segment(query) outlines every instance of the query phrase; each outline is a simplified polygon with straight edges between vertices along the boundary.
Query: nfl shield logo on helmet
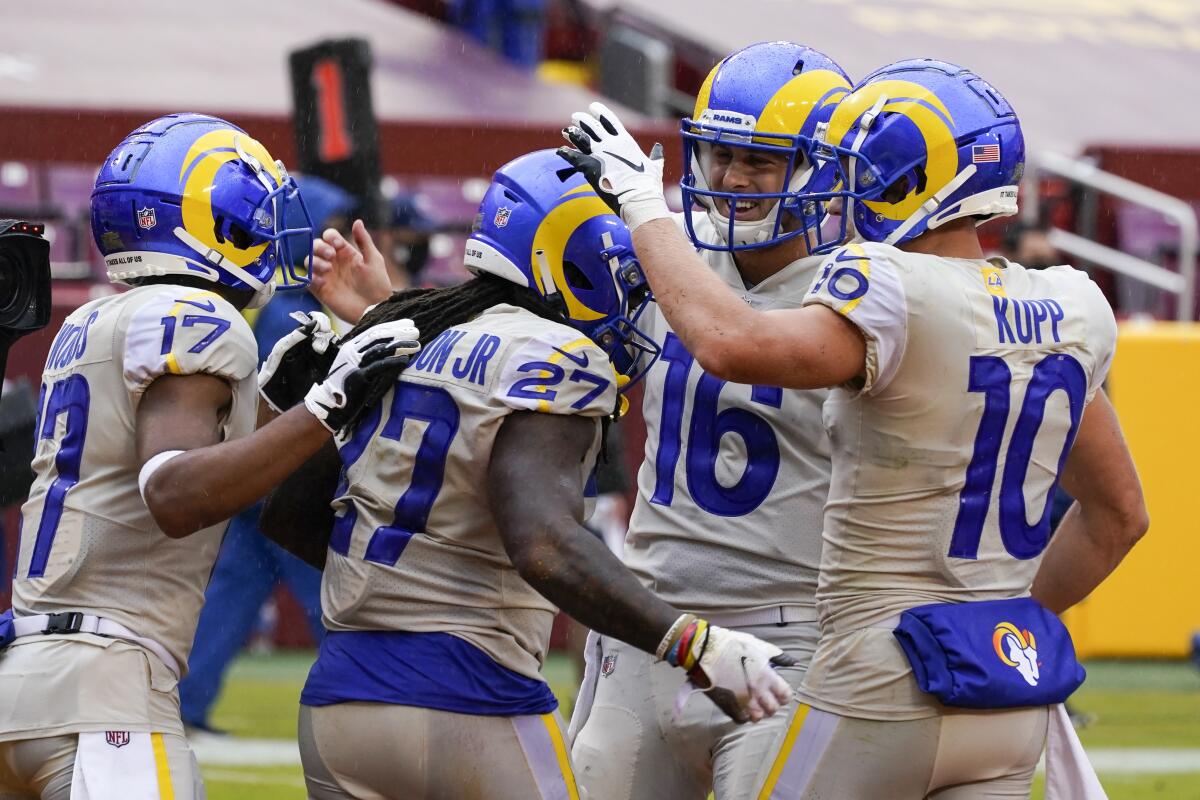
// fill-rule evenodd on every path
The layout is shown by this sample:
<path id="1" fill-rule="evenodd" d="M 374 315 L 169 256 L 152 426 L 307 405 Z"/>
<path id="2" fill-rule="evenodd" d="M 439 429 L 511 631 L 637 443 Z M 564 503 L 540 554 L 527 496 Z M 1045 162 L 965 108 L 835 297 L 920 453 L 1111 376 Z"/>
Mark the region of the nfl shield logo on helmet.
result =
<path id="1" fill-rule="evenodd" d="M 157 224 L 156 217 L 156 213 L 154 209 L 150 207 L 145 207 L 137 211 L 137 221 L 140 228 L 147 230 L 154 228 Z"/>
<path id="2" fill-rule="evenodd" d="M 495 227 L 502 228 L 507 225 L 511 214 L 511 209 L 505 206 L 501 206 L 496 210 L 493 221 Z"/>
<path id="3" fill-rule="evenodd" d="M 601 669 L 602 675 L 606 677 L 610 675 L 614 672 L 617 659 L 617 654 L 614 653 L 605 655 L 602 661 Z"/>
<path id="4" fill-rule="evenodd" d="M 106 744 L 118 748 L 122 747 L 130 743 L 130 733 L 127 731 L 105 731 Z"/>

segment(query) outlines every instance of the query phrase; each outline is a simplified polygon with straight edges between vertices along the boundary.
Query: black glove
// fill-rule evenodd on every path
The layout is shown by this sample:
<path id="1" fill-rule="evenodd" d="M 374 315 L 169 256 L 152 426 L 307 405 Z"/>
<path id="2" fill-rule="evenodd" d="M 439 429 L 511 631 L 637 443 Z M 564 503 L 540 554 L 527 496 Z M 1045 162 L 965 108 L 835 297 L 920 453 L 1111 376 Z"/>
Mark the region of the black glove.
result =
<path id="1" fill-rule="evenodd" d="M 383 392 L 374 391 L 381 387 L 391 387 L 412 356 L 420 350 L 419 332 L 410 319 L 378 323 L 341 344 L 337 355 L 325 379 L 307 392 L 304 399 L 306 408 L 329 430 L 336 433 L 353 426 Z"/>
<path id="2" fill-rule="evenodd" d="M 328 316 L 321 312 L 293 312 L 292 317 L 301 323 L 299 327 L 276 342 L 259 372 L 259 393 L 271 408 L 282 413 L 301 401 L 309 389 L 326 375 L 338 352 L 337 338 L 333 333 Z"/>

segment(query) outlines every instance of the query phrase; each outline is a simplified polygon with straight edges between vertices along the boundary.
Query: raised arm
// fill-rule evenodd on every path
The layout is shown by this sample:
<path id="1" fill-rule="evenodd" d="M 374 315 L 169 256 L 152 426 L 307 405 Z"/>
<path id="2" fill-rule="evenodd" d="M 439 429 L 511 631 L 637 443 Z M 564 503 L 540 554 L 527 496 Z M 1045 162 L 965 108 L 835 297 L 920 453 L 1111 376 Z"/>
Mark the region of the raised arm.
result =
<path id="1" fill-rule="evenodd" d="M 1063 518 L 1048 547 L 1033 584 L 1031 595 L 1051 610 L 1059 614 L 1088 596 L 1116 567 L 1148 529 L 1149 520 L 1140 482 L 1114 410 L 1104 392 L 1100 391 L 1086 408 L 1074 443 L 1061 476 L 1062 487 L 1077 500 Z"/>
<path id="2" fill-rule="evenodd" d="M 559 154 L 574 165 L 631 229 L 636 253 L 658 303 L 674 331 L 707 372 L 719 378 L 741 383 L 763 383 L 801 389 L 837 386 L 864 374 L 867 347 L 857 329 L 833 310 L 812 306 L 791 310 L 758 311 L 751 308 L 708 268 L 674 223 L 663 196 L 661 147 L 656 145 L 648 157 L 612 112 L 600 103 L 592 103 L 591 114 L 574 114 L 574 125 L 563 131 L 574 148 L 560 148 Z"/>
<path id="3" fill-rule="evenodd" d="M 795 309 L 759 311 L 746 304 L 703 262 L 672 220 L 659 218 L 642 224 L 633 233 L 634 247 L 658 303 L 674 331 L 707 373 L 729 381 L 748 384 L 760 383 L 802 389 L 836 386 L 851 381 L 863 372 L 866 352 L 864 340 L 855 325 L 827 307 L 816 305 Z"/>

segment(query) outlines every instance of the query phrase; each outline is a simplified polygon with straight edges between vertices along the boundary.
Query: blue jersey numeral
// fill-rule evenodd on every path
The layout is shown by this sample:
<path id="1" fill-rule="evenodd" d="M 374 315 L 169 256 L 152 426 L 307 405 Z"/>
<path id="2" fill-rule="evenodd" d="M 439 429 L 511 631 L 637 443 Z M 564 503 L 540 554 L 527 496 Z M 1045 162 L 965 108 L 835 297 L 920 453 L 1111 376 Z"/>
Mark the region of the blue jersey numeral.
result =
<path id="1" fill-rule="evenodd" d="M 549 373 L 544 376 L 538 376 L 520 379 L 513 384 L 508 393 L 509 397 L 524 399 L 553 401 L 558 393 L 549 387 L 555 386 L 561 382 L 565 376 L 565 370 L 559 365 L 544 361 L 534 361 L 523 364 L 516 370 L 520 372 L 528 372 Z"/>
<path id="2" fill-rule="evenodd" d="M 366 560 L 391 565 L 396 563 L 412 536 L 425 530 L 429 514 L 443 484 L 445 467 L 451 445 L 459 425 L 459 409 L 451 396 L 444 388 L 400 383 L 395 392 L 389 419 L 379 435 L 399 441 L 406 419 L 422 420 L 428 423 L 416 454 L 408 488 L 397 501 L 392 525 L 377 528 L 369 541 L 365 555 Z"/>
<path id="3" fill-rule="evenodd" d="M 518 379 L 508 391 L 507 396 L 522 399 L 553 401 L 557 397 L 557 391 L 551 388 L 561 383 L 566 376 L 565 369 L 558 364 L 545 361 L 533 361 L 521 365 L 517 371 L 545 373 L 540 376 Z M 581 369 L 575 369 L 570 373 L 569 382 L 593 384 L 594 388 L 571 404 L 571 408 L 582 409 L 604 392 L 611 382 L 607 379 Z M 580 363 L 568 353 L 563 353 L 574 362 Z M 582 362 L 586 367 L 587 359 L 585 354 Z"/>
<path id="4" fill-rule="evenodd" d="M 1017 559 L 1030 559 L 1040 554 L 1049 542 L 1051 508 L 1061 472 L 1079 426 L 1087 390 L 1086 374 L 1077 360 L 1068 355 L 1049 355 L 1034 367 L 1009 444 L 1000 488 L 999 523 L 1001 538 L 1007 552 Z M 983 528 L 990 504 L 1004 432 L 1010 412 L 1011 370 L 1001 357 L 977 356 L 970 359 L 969 391 L 984 393 L 984 408 L 962 492 L 949 552 L 951 558 L 977 559 Z M 1071 422 L 1058 461 L 1055 477 L 1038 521 L 1031 525 L 1027 524 L 1025 484 L 1034 444 L 1044 418 L 1046 406 L 1052 394 L 1061 390 L 1067 395 Z"/>
<path id="5" fill-rule="evenodd" d="M 182 318 L 182 327 L 192 327 L 198 325 L 210 326 L 214 328 L 192 346 L 187 352 L 194 353 L 201 353 L 210 346 L 231 327 L 230 321 L 220 317 L 204 315 L 188 314 Z M 160 354 L 165 355 L 172 351 L 177 321 L 176 316 L 164 316 L 160 321 L 164 328 L 163 339 Z"/>
<path id="6" fill-rule="evenodd" d="M 695 391 L 685 467 L 688 489 L 694 501 L 707 512 L 725 517 L 742 516 L 755 510 L 768 496 L 778 474 L 781 458 L 776 434 L 765 419 L 749 410 L 733 407 L 718 412 L 719 395 L 727 382 L 702 373 Z M 675 471 L 683 448 L 682 423 L 687 381 L 694 359 L 674 333 L 668 333 L 660 357 L 668 365 L 664 383 L 659 445 L 655 459 L 656 483 L 650 502 L 662 505 L 672 505 L 675 485 Z M 717 480 L 716 469 L 721 439 L 728 433 L 738 434 L 745 443 L 748 459 L 745 471 L 734 485 L 726 487 Z M 779 387 L 753 386 L 751 401 L 774 408 L 782 406 L 782 391 Z"/>
<path id="7" fill-rule="evenodd" d="M 443 484 L 445 467 L 451 445 L 459 425 L 460 410 L 445 388 L 405 383 L 397 383 L 387 420 L 379 432 L 380 436 L 399 441 L 407 420 L 419 420 L 427 423 L 415 456 L 408 487 L 396 502 L 392 524 L 378 527 L 368 540 L 364 560 L 395 566 L 412 536 L 425 530 L 430 512 Z M 344 494 L 347 487 L 345 472 L 360 457 L 376 431 L 382 414 L 381 406 L 358 426 L 350 441 L 340 449 L 344 475 L 336 495 Z M 352 506 L 335 521 L 330 541 L 331 550 L 348 556 L 351 533 L 358 515 Z"/>
<path id="8" fill-rule="evenodd" d="M 66 495 L 79 480 L 90 407 L 90 389 L 85 377 L 76 374 L 55 382 L 49 391 L 44 412 L 40 414 L 37 426 L 39 439 L 54 439 L 59 415 L 66 415 L 63 437 L 55 458 L 57 476 L 51 484 L 45 498 L 40 522 L 36 535 L 27 577 L 35 578 L 44 576 L 52 545 L 62 514 Z M 48 393 L 43 385 L 41 395 Z"/>

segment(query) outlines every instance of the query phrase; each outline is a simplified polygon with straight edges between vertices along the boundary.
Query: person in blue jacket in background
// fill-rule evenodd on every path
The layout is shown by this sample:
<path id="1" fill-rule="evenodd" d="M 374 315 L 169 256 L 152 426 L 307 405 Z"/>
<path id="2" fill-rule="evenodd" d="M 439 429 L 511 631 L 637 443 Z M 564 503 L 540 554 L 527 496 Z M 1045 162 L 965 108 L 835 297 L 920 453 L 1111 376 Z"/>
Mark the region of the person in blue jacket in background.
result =
<path id="1" fill-rule="evenodd" d="M 322 638 L 320 591 L 321 573 L 261 535 L 258 525 L 261 504 L 257 504 L 232 519 L 210 580 L 189 661 L 189 672 L 180 684 L 181 714 L 184 724 L 194 731 L 214 733 L 208 717 L 223 685 L 228 667 L 254 631 L 262 607 L 282 580 L 300 603 L 316 643 Z M 252 322 L 261 365 L 277 340 L 294 330 L 298 323 L 290 317 L 291 313 L 321 311 L 321 304 L 307 291 L 277 293 Z M 311 218 L 322 227 L 344 225 L 358 207 L 358 199 L 328 181 L 312 176 L 296 178 Z"/>

